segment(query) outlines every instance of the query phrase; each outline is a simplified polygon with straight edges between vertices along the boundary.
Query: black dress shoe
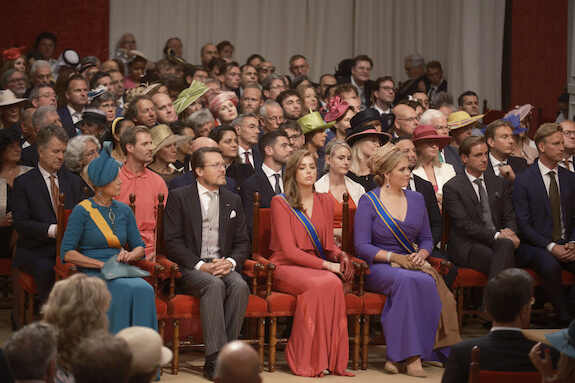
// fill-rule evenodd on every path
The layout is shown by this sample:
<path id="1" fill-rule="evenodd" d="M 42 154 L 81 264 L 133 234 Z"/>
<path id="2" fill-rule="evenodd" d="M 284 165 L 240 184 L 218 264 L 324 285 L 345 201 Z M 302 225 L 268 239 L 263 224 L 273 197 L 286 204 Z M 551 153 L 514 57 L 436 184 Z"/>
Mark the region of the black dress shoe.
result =
<path id="1" fill-rule="evenodd" d="M 207 380 L 214 381 L 215 377 L 216 361 L 214 360 L 206 360 L 206 361 L 203 368 L 203 375 Z"/>

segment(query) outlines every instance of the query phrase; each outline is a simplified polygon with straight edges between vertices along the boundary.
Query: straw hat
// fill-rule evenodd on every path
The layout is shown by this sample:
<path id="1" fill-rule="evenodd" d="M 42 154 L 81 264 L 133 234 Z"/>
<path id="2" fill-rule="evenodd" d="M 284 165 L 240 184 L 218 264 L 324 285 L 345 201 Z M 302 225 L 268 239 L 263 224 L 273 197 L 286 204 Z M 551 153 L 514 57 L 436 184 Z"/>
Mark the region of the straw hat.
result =
<path id="1" fill-rule="evenodd" d="M 27 101 L 27 99 L 23 98 L 17 98 L 11 90 L 0 90 L 0 107 L 12 105 Z"/>
<path id="2" fill-rule="evenodd" d="M 450 130 L 454 130 L 462 128 L 470 125 L 478 121 L 483 118 L 484 114 L 477 115 L 472 118 L 467 112 L 463 111 L 456 111 L 458 112 L 451 113 L 448 118 L 448 126 Z"/>
<path id="3" fill-rule="evenodd" d="M 152 142 L 154 147 L 153 154 L 154 156 L 162 148 L 181 141 L 187 138 L 179 135 L 174 135 L 172 131 L 169 126 L 164 124 L 160 124 L 155 126 L 150 129 L 150 133 L 152 138 Z"/>
<path id="4" fill-rule="evenodd" d="M 321 116 L 320 112 L 310 112 L 297 120 L 298 125 L 300 126 L 304 134 L 306 134 L 315 131 L 324 130 L 333 126 L 336 123 L 332 122 L 326 123 Z"/>
<path id="5" fill-rule="evenodd" d="M 163 345 L 162 339 L 156 331 L 150 328 L 138 326 L 132 326 L 119 331 L 116 336 L 125 340 L 129 347 L 132 354 L 131 370 L 132 374 L 142 374 L 151 372 L 156 368 L 164 365 L 170 362 L 173 356 L 172 351 Z"/>

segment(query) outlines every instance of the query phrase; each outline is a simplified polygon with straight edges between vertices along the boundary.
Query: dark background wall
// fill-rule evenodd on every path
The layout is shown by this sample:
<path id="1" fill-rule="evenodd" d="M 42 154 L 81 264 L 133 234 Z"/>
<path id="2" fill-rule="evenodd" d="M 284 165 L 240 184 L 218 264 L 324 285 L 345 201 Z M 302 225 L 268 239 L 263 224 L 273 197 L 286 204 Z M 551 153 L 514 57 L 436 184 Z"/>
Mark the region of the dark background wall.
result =
<path id="1" fill-rule="evenodd" d="M 109 37 L 109 0 L 34 0 L 32 1 L 9 1 L 2 5 L 3 21 L 0 25 L 0 48 L 4 49 L 13 46 L 25 46 L 32 49 L 37 34 L 47 31 L 53 32 L 58 36 L 57 52 L 58 56 L 63 49 L 73 48 L 82 56 L 93 55 L 105 60 L 109 53 L 108 45 Z"/>

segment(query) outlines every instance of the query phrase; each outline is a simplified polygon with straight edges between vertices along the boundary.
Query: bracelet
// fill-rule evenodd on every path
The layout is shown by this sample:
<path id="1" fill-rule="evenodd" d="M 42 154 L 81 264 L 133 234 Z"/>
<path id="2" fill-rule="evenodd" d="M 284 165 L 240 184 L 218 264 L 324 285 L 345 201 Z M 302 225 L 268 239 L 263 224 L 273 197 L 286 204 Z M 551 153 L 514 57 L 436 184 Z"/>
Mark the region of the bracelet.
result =
<path id="1" fill-rule="evenodd" d="M 389 251 L 386 253 L 387 261 L 386 259 L 387 263 L 391 263 L 391 259 L 392 253 L 393 252 Z"/>

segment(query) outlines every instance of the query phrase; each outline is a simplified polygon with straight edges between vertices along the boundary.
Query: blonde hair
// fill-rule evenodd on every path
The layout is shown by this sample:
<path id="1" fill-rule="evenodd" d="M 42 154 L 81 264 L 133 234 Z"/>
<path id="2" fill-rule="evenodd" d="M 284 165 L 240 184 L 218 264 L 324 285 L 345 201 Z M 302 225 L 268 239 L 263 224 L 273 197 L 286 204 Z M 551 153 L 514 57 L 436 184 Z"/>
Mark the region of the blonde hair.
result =
<path id="1" fill-rule="evenodd" d="M 364 162 L 364 161 L 368 160 L 362 152 L 359 145 L 361 142 L 370 137 L 365 137 L 355 142 L 351 148 L 351 152 L 352 158 L 350 169 L 355 174 L 359 175 L 360 171 L 360 163 Z"/>
<path id="2" fill-rule="evenodd" d="M 90 277 L 82 273 L 78 273 L 66 279 L 57 282 L 52 290 L 46 303 L 42 309 L 44 321 L 58 328 L 58 365 L 66 370 L 70 371 L 72 358 L 78 345 L 83 339 L 100 330 L 107 330 L 108 326 L 107 312 L 111 298 L 110 294 L 104 281 L 97 277 Z"/>
<path id="3" fill-rule="evenodd" d="M 291 207 L 295 209 L 302 210 L 303 206 L 296 179 L 297 170 L 305 157 L 310 157 L 315 162 L 313 155 L 308 149 L 302 149 L 293 153 L 289 158 L 286 164 L 284 175 L 284 187 L 286 199 Z"/>
<path id="4" fill-rule="evenodd" d="M 536 145 L 537 145 L 545 139 L 550 136 L 558 132 L 562 132 L 562 127 L 557 123 L 543 123 L 537 130 L 534 137 L 534 141 Z"/>
<path id="5" fill-rule="evenodd" d="M 375 150 L 370 159 L 369 165 L 371 173 L 375 175 L 374 180 L 380 186 L 385 185 L 385 174 L 391 172 L 398 164 L 403 159 L 407 159 L 407 154 L 403 152 L 397 147 L 390 143 L 389 143 Z"/>
<path id="6" fill-rule="evenodd" d="M 347 150 L 351 155 L 352 151 L 352 148 L 344 141 L 333 139 L 326 145 L 326 155 L 331 159 L 332 159 L 338 149 L 343 148 Z M 326 161 L 325 167 L 325 171 L 329 171 L 329 163 Z"/>

